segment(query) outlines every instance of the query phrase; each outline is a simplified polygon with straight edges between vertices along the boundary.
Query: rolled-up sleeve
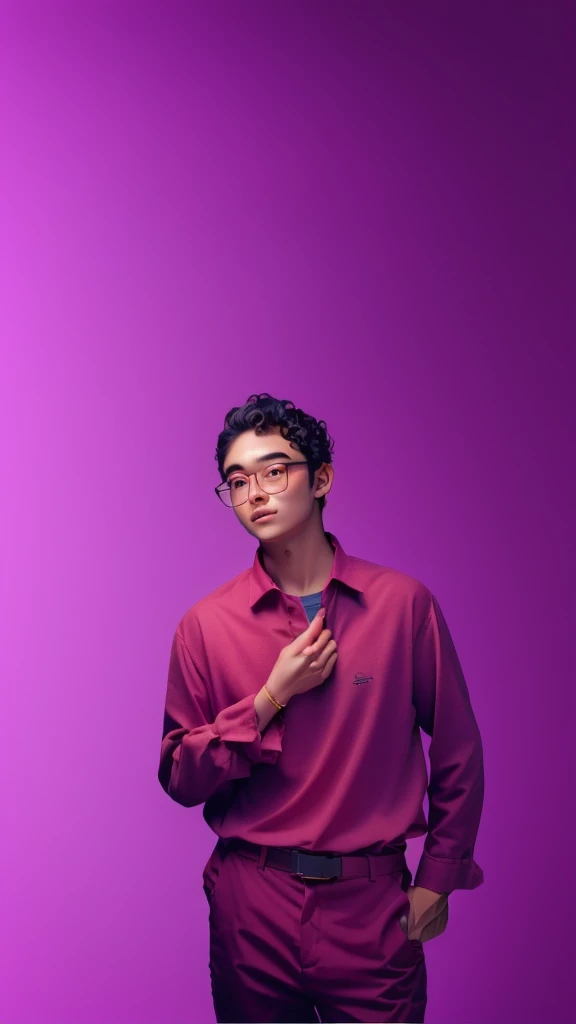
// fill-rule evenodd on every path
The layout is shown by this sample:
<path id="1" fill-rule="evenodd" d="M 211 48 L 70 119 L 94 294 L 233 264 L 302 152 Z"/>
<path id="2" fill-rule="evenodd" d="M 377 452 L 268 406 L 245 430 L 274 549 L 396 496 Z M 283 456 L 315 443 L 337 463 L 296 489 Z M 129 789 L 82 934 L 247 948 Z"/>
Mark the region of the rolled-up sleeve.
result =
<path id="1" fill-rule="evenodd" d="M 221 711 L 213 718 L 206 681 L 184 639 L 177 629 L 174 636 L 170 656 L 158 778 L 165 792 L 177 802 L 188 807 L 203 803 L 226 783 L 249 776 L 255 764 L 273 763 L 281 752 L 285 722 L 277 715 L 261 735 L 259 731 L 254 703 L 257 691 Z"/>
<path id="2" fill-rule="evenodd" d="M 481 736 L 472 708 L 466 681 L 445 619 L 436 599 L 431 594 L 429 613 L 414 642 L 414 700 L 418 725 L 431 737 L 429 750 L 430 776 L 428 789 L 429 809 L 428 830 L 421 859 L 413 883 L 441 893 L 449 893 L 457 888 L 474 889 L 483 882 L 483 871 L 472 858 L 481 816 L 484 794 L 484 769 Z"/>

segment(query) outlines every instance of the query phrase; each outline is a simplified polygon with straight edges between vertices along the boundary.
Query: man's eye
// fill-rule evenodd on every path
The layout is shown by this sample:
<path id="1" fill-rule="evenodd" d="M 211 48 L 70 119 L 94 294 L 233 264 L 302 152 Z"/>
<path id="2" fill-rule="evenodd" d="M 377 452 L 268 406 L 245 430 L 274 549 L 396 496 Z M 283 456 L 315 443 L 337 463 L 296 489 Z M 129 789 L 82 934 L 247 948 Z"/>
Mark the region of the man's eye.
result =
<path id="1" fill-rule="evenodd" d="M 232 481 L 232 486 L 234 489 L 238 489 L 237 484 L 242 484 L 245 482 L 241 479 L 239 478 Z"/>

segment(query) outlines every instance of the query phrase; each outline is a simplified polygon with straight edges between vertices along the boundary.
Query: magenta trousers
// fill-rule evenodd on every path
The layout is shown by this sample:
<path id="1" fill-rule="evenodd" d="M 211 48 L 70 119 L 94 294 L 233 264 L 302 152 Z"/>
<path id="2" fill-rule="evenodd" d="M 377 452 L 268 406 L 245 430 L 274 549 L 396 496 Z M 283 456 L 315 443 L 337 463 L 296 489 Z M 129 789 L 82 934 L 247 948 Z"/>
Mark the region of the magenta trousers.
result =
<path id="1" fill-rule="evenodd" d="M 310 1022 L 407 1022 L 417 1024 L 424 1021 L 426 1002 L 426 967 L 422 943 L 409 940 L 398 922 L 403 913 L 408 917 L 409 903 L 406 890 L 412 878 L 402 855 L 369 859 L 387 863 L 385 874 L 308 882 L 264 862 L 265 852 L 259 863 L 237 850 L 227 850 L 218 842 L 204 870 L 203 881 L 210 908 L 210 969 L 213 1001 L 217 1022 L 260 1024 Z"/>

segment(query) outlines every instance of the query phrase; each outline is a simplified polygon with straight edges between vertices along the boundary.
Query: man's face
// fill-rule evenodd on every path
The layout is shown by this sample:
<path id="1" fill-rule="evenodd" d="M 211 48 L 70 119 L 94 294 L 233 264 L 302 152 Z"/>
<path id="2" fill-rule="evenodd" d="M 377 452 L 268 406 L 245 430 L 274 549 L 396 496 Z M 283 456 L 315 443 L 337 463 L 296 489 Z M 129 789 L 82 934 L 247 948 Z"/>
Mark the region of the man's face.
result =
<path id="1" fill-rule="evenodd" d="M 270 479 L 274 479 L 278 474 L 270 468 L 280 463 L 304 462 L 304 456 L 281 435 L 280 427 L 270 428 L 267 434 L 258 434 L 253 430 L 244 431 L 231 444 L 226 456 L 223 468 L 229 483 L 245 500 L 234 508 L 235 514 L 247 531 L 264 542 L 284 536 L 314 514 L 315 489 L 309 486 L 308 464 L 301 464 L 287 470 L 287 485 L 285 490 L 270 494 L 261 488 L 254 476 L 248 482 L 241 480 L 241 474 L 270 471 Z M 272 515 L 268 518 L 254 521 L 250 518 L 256 511 L 264 508 Z M 230 468 L 241 466 L 242 470 Z"/>

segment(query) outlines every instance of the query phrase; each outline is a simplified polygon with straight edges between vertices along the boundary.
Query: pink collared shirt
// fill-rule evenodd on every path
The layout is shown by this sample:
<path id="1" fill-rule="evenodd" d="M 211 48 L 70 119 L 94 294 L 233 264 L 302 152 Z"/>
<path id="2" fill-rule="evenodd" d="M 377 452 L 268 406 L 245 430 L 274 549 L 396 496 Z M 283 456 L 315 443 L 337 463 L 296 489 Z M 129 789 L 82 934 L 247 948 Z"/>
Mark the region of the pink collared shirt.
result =
<path id="1" fill-rule="evenodd" d="M 326 622 L 337 644 L 338 658 L 331 674 L 321 686 L 293 698 L 260 735 L 253 701 L 271 672 L 281 650 L 309 626 L 301 600 L 283 593 L 264 570 L 257 550 L 252 566 L 197 602 L 184 615 L 174 634 L 170 658 L 158 778 L 169 797 L 187 807 L 205 803 L 204 818 L 218 837 L 238 837 L 259 844 L 335 853 L 378 852 L 384 846 L 428 833 L 414 883 L 439 892 L 475 888 L 483 882 L 483 873 L 472 857 L 484 798 L 483 747 L 461 667 L 440 605 L 425 585 L 400 571 L 345 554 L 335 535 L 326 533 L 335 553 L 331 575 L 322 593 Z M 422 807 L 429 780 L 419 729 L 431 736 L 428 824 Z"/>

